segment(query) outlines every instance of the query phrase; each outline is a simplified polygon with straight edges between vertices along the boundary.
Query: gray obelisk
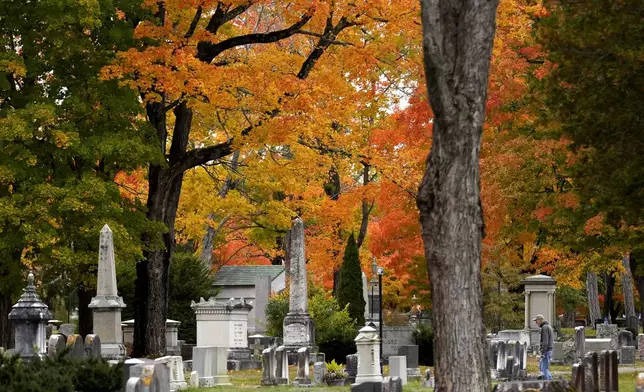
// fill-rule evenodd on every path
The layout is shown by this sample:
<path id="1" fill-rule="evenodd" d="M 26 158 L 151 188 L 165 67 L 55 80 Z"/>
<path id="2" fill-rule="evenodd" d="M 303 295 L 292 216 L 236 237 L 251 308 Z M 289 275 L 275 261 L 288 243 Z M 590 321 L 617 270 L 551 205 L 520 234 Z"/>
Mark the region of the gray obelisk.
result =
<path id="1" fill-rule="evenodd" d="M 304 224 L 301 218 L 295 217 L 292 222 L 289 248 L 290 272 L 290 294 L 289 311 L 284 320 L 284 345 L 288 351 L 295 351 L 300 348 L 305 347 L 310 347 L 313 351 L 317 351 L 315 344 L 315 330 L 314 323 L 308 312 L 307 279 L 306 266 Z"/>
<path id="2" fill-rule="evenodd" d="M 93 333 L 101 338 L 101 354 L 102 358 L 119 360 L 125 357 L 125 348 L 123 344 L 123 339 L 121 325 L 121 309 L 126 307 L 123 301 L 117 293 L 115 262 L 112 231 L 106 223 L 100 233 L 99 254 L 97 284 L 97 295 L 93 297 L 88 307 L 93 310 Z"/>

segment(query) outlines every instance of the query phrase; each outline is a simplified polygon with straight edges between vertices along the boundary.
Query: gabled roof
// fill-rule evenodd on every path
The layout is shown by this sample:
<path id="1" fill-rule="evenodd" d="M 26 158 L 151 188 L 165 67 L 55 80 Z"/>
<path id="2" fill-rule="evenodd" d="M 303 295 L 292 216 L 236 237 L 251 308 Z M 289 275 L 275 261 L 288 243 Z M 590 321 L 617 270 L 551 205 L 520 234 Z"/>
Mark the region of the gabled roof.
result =
<path id="1" fill-rule="evenodd" d="M 270 276 L 272 281 L 284 271 L 284 266 L 274 265 L 252 265 L 250 266 L 222 266 L 217 272 L 215 276 L 214 286 L 255 286 L 255 277 Z"/>

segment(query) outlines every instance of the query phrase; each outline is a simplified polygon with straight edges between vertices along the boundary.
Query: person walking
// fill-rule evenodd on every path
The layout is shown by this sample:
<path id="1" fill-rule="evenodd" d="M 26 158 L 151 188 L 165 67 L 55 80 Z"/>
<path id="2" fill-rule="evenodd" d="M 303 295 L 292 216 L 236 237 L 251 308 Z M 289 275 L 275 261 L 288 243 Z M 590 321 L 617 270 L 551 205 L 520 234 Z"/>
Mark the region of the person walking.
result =
<path id="1" fill-rule="evenodd" d="M 533 320 L 540 328 L 540 351 L 541 355 L 539 365 L 539 370 L 541 371 L 544 380 L 552 380 L 552 375 L 549 370 L 549 366 L 552 356 L 552 352 L 554 345 L 554 334 L 553 329 L 547 321 L 545 320 L 543 315 L 539 314 Z"/>

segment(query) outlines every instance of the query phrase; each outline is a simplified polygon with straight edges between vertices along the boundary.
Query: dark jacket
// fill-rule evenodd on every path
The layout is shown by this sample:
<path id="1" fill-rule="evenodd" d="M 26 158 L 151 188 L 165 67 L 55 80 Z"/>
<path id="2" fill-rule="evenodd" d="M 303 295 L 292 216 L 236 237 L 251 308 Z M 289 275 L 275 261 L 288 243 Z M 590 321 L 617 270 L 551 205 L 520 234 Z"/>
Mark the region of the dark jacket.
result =
<path id="1" fill-rule="evenodd" d="M 554 346 L 554 335 L 552 327 L 545 321 L 541 324 L 540 348 L 541 354 L 548 350 L 552 350 Z"/>

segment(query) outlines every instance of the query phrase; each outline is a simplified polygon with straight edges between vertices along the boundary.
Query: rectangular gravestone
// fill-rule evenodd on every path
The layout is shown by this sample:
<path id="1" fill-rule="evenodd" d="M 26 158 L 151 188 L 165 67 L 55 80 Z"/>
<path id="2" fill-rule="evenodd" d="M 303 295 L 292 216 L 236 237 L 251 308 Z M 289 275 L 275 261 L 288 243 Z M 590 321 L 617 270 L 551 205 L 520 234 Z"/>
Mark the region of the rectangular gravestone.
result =
<path id="1" fill-rule="evenodd" d="M 407 368 L 417 368 L 419 365 L 418 361 L 419 353 L 419 345 L 401 345 L 398 351 L 398 356 L 405 356 L 407 360 Z"/>
<path id="2" fill-rule="evenodd" d="M 631 346 L 622 346 L 620 350 L 620 363 L 623 364 L 634 364 L 635 362 L 635 351 L 636 353 L 635 347 Z"/>
<path id="3" fill-rule="evenodd" d="M 346 356 L 346 359 L 345 368 L 348 376 L 347 381 L 349 384 L 353 384 L 355 381 L 358 369 L 358 355 L 356 354 L 351 354 Z"/>
<path id="4" fill-rule="evenodd" d="M 221 385 L 231 385 L 227 371 L 227 348 L 214 346 L 197 346 L 193 348 L 193 369 L 199 373 L 199 381 L 200 385 L 209 387 Z"/>
<path id="5" fill-rule="evenodd" d="M 289 383 L 288 355 L 284 346 L 279 346 L 275 351 L 275 357 L 276 361 L 275 370 L 275 378 L 278 385 L 288 385 Z"/>
<path id="6" fill-rule="evenodd" d="M 580 326 L 575 328 L 575 345 L 576 349 L 575 358 L 577 361 L 583 359 L 586 353 L 585 344 L 585 328 Z"/>
<path id="7" fill-rule="evenodd" d="M 314 363 L 314 371 L 313 384 L 316 385 L 320 385 L 324 384 L 325 380 L 326 370 L 327 372 L 326 365 L 324 362 L 318 362 Z"/>
<path id="8" fill-rule="evenodd" d="M 399 377 L 402 381 L 403 385 L 407 385 L 407 365 L 405 356 L 390 356 L 389 359 L 389 373 L 390 377 Z"/>
<path id="9" fill-rule="evenodd" d="M 275 374 L 276 370 L 276 358 L 275 351 L 274 347 L 269 347 L 262 351 L 263 367 L 263 374 L 261 382 L 261 386 L 270 386 L 277 385 Z"/>
<path id="10" fill-rule="evenodd" d="M 298 359 L 298 373 L 297 377 L 295 381 L 300 385 L 307 385 L 311 383 L 309 372 L 309 347 L 302 347 L 297 351 Z"/>

